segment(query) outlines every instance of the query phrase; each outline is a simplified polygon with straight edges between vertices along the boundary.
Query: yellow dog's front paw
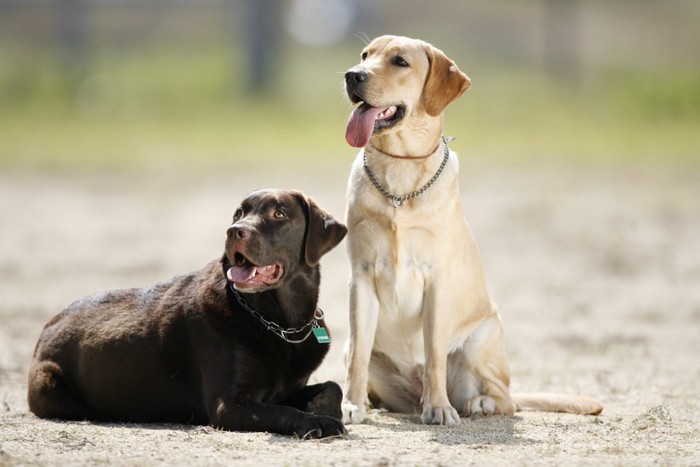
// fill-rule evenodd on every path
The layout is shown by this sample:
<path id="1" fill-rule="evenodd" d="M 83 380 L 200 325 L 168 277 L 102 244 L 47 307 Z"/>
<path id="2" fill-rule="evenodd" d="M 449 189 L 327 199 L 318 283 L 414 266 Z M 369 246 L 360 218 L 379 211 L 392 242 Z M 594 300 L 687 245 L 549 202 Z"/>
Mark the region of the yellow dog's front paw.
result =
<path id="1" fill-rule="evenodd" d="M 460 418 L 456 409 L 449 405 L 444 407 L 424 407 L 421 419 L 423 423 L 428 424 L 451 425 L 456 425 L 460 423 Z"/>
<path id="2" fill-rule="evenodd" d="M 348 424 L 358 424 L 363 422 L 366 416 L 366 409 L 363 404 L 358 406 L 358 405 L 346 400 L 342 402 L 341 406 L 342 414 L 342 419 L 343 423 Z"/>

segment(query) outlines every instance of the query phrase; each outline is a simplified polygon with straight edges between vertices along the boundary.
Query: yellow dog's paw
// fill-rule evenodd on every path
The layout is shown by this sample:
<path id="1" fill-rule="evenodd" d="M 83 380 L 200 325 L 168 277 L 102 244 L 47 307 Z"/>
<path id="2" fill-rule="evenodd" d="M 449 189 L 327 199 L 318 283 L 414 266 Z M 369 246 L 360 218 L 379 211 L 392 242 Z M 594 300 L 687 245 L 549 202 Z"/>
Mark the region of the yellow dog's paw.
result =
<path id="1" fill-rule="evenodd" d="M 423 423 L 428 424 L 451 425 L 456 425 L 460 423 L 460 418 L 458 412 L 450 405 L 443 407 L 424 407 L 421 419 Z"/>
<path id="2" fill-rule="evenodd" d="M 342 419 L 343 423 L 348 424 L 358 424 L 363 422 L 366 416 L 366 409 L 363 404 L 359 406 L 349 401 L 343 401 L 341 405 L 342 415 Z"/>
<path id="3" fill-rule="evenodd" d="M 468 402 L 465 412 L 465 416 L 474 415 L 492 415 L 496 413 L 497 409 L 496 403 L 494 399 L 488 396 L 482 396 L 484 395 L 475 397 Z"/>

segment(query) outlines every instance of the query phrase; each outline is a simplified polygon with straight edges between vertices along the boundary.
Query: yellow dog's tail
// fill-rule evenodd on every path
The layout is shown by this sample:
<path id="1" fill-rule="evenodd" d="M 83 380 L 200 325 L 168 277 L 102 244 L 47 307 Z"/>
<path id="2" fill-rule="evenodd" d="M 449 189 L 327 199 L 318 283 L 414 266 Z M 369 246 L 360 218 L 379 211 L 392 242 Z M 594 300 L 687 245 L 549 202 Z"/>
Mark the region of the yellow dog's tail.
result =
<path id="1" fill-rule="evenodd" d="M 531 410 L 554 412 L 559 412 L 588 415 L 597 415 L 601 413 L 603 409 L 603 405 L 599 402 L 586 396 L 551 393 L 533 393 L 531 394 L 511 394 L 511 398 L 515 404 L 518 411 L 530 409 Z"/>

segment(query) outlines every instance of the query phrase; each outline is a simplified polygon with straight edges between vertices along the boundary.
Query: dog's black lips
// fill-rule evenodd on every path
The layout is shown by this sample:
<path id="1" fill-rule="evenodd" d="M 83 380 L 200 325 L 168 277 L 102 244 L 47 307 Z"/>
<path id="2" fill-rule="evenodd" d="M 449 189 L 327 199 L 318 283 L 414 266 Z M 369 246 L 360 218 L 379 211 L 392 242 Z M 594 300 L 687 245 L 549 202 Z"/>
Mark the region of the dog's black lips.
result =
<path id="1" fill-rule="evenodd" d="M 389 119 L 377 119 L 374 124 L 374 131 L 376 132 L 394 125 L 405 116 L 405 107 L 399 104 L 395 104 L 397 110 Z M 356 92 L 348 92 L 348 96 L 352 104 L 367 105 L 372 107 L 376 107 L 369 103 L 360 95 Z"/>
<path id="2" fill-rule="evenodd" d="M 397 110 L 390 118 L 386 119 L 379 119 L 375 120 L 374 131 L 378 131 L 382 129 L 390 127 L 394 125 L 404 117 L 405 111 L 404 106 L 396 105 Z"/>

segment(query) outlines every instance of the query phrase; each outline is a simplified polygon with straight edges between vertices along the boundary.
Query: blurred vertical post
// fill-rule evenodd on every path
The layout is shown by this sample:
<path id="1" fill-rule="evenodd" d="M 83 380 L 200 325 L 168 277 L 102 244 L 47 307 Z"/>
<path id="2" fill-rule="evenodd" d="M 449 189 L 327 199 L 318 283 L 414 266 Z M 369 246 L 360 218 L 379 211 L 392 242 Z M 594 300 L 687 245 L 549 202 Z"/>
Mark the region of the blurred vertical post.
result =
<path id="1" fill-rule="evenodd" d="M 575 82 L 580 81 L 582 69 L 581 58 L 581 0 L 544 0 L 545 66 L 548 73 L 557 78 Z"/>
<path id="2" fill-rule="evenodd" d="M 248 0 L 247 4 L 248 16 L 246 36 L 246 60 L 248 69 L 247 84 L 248 91 L 260 95 L 268 91 L 274 74 L 274 63 L 277 57 L 277 52 L 279 41 L 281 6 L 281 0 Z"/>
<path id="3" fill-rule="evenodd" d="M 59 0 L 56 4 L 55 17 L 60 57 L 67 81 L 68 90 L 72 93 L 76 92 L 84 76 L 86 64 L 87 20 L 87 9 L 86 0 Z"/>

